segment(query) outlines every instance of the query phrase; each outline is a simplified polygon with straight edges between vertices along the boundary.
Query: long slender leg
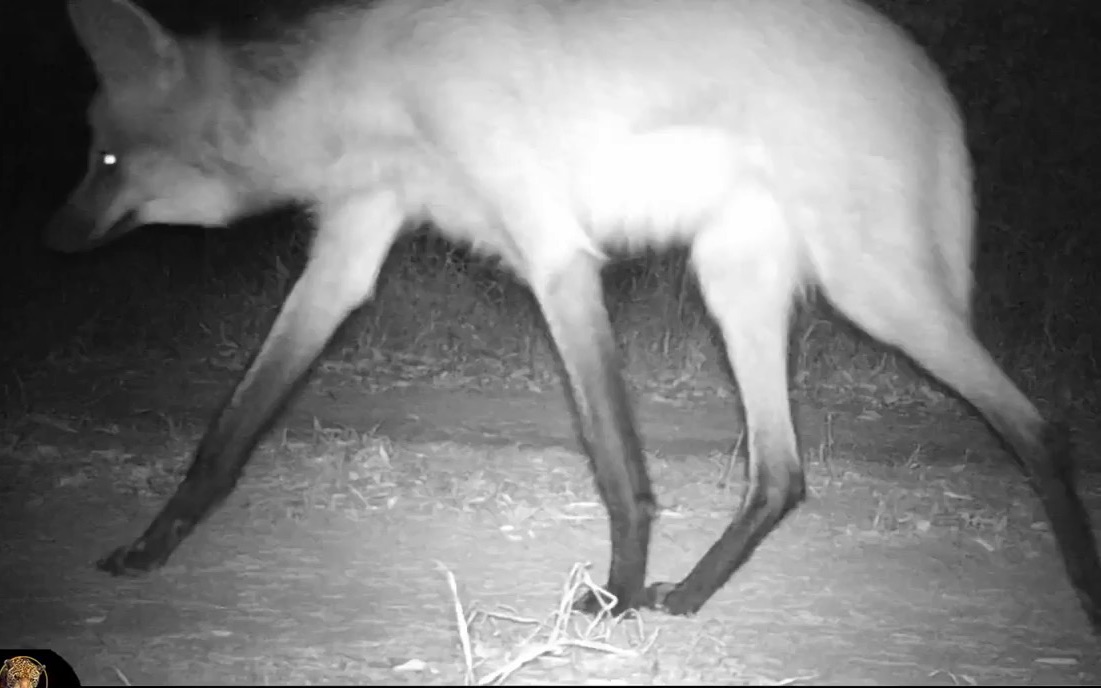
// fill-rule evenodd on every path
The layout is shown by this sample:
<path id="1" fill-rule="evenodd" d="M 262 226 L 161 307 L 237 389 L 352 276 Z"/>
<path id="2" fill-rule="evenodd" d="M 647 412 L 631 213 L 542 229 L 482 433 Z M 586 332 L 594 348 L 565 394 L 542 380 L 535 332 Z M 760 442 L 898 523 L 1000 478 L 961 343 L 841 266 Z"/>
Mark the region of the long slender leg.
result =
<path id="1" fill-rule="evenodd" d="M 258 355 L 204 436 L 192 464 L 176 492 L 140 538 L 130 545 L 119 548 L 96 563 L 99 568 L 114 574 L 145 571 L 161 566 L 194 528 L 232 492 L 260 436 L 276 416 L 286 398 L 347 315 L 371 295 L 381 265 L 404 219 L 396 199 L 387 194 L 353 199 L 337 207 L 322 209 L 318 230 L 305 271 L 290 293 Z"/>
<path id="2" fill-rule="evenodd" d="M 693 246 L 693 258 L 704 299 L 723 334 L 731 366 L 737 378 L 745 411 L 748 438 L 748 490 L 732 522 L 680 584 L 656 583 L 649 588 L 652 605 L 673 614 L 692 614 L 699 610 L 750 556 L 758 545 L 805 496 L 805 483 L 792 422 L 787 386 L 787 343 L 789 313 L 793 292 L 795 270 L 780 211 L 765 192 L 747 189 L 732 207 L 730 216 L 699 236 Z"/>
<path id="3" fill-rule="evenodd" d="M 565 369 L 577 430 L 595 478 L 596 485 L 609 515 L 612 552 L 607 590 L 618 598 L 613 613 L 619 614 L 641 603 L 647 563 L 650 529 L 654 508 L 651 486 L 626 389 L 620 373 L 620 361 L 603 298 L 599 259 L 579 251 L 566 265 L 540 284 L 532 285 Z M 600 610 L 599 601 L 590 594 L 577 601 L 576 607 L 590 614 Z"/>
<path id="4" fill-rule="evenodd" d="M 845 279 L 828 280 L 824 285 L 833 303 L 868 333 L 899 348 L 973 404 L 1018 457 L 1046 511 L 1068 575 L 1095 630 L 1101 634 L 1101 561 L 1088 514 L 1075 488 L 1073 463 L 1066 430 L 1046 422 L 1033 404 L 1005 374 L 976 337 L 965 312 L 943 287 L 930 281 L 929 272 L 918 262 L 879 271 L 874 260 L 863 263 L 872 274 L 860 275 L 854 270 L 845 271 Z M 860 288 L 861 284 L 876 284 L 876 289 Z"/>

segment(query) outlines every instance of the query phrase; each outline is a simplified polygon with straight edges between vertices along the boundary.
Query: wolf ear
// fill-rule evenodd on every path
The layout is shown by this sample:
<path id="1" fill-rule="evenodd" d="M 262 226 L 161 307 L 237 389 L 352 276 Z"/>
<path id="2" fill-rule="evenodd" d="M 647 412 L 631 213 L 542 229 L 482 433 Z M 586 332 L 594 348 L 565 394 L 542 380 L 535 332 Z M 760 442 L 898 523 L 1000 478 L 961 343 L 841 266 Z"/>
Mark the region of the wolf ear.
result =
<path id="1" fill-rule="evenodd" d="M 91 59 L 98 76 L 108 87 L 131 86 L 136 85 L 161 89 L 171 88 L 184 74 L 183 53 L 176 40 L 151 16 L 128 0 L 70 0 L 68 4 L 69 16 L 77 37 Z"/>

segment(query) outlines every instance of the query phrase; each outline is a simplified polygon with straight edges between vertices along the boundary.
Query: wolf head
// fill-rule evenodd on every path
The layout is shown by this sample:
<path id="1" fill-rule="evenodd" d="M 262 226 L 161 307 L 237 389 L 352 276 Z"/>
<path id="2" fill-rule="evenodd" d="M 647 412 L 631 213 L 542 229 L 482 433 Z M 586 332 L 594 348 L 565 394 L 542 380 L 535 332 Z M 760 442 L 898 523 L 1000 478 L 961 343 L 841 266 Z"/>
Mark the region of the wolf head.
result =
<path id="1" fill-rule="evenodd" d="M 173 37 L 144 11 L 126 0 L 69 0 L 69 15 L 77 36 L 92 62 L 100 85 L 87 114 L 92 134 L 87 174 L 44 230 L 46 246 L 66 253 L 88 250 L 145 224 L 223 225 L 243 213 L 244 193 L 221 154 L 216 116 L 201 75 L 201 44 L 189 44 Z"/>

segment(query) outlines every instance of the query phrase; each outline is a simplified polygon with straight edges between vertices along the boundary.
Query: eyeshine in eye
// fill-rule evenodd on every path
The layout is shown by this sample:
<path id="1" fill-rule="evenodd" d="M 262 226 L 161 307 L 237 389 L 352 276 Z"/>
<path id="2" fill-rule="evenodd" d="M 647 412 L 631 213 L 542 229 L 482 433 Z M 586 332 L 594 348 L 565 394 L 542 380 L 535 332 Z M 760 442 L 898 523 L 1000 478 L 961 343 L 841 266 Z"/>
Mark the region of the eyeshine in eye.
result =
<path id="1" fill-rule="evenodd" d="M 105 167 L 114 167 L 118 162 L 118 157 L 114 154 L 108 151 L 104 151 L 100 153 L 100 164 Z"/>

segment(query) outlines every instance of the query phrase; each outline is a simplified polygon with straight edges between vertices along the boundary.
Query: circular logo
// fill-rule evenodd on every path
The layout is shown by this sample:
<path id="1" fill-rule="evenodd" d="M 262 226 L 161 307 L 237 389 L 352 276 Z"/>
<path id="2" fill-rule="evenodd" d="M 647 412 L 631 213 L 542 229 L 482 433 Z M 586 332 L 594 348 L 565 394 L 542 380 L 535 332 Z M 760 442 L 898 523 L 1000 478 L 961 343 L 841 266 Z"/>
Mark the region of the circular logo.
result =
<path id="1" fill-rule="evenodd" d="M 0 668 L 0 688 L 48 688 L 48 680 L 45 666 L 39 661 L 29 656 L 16 656 L 5 660 Z"/>

